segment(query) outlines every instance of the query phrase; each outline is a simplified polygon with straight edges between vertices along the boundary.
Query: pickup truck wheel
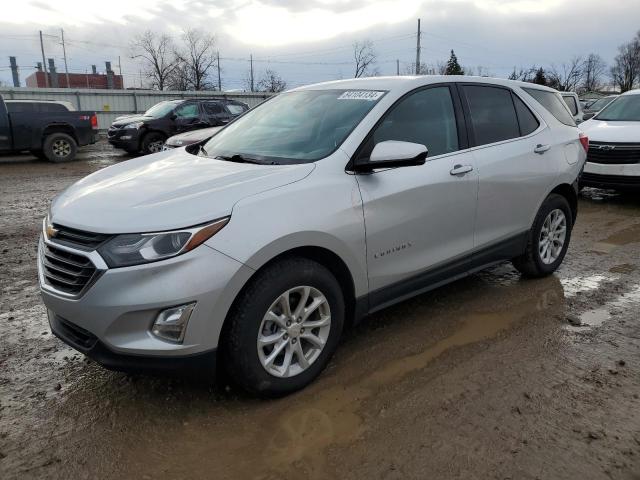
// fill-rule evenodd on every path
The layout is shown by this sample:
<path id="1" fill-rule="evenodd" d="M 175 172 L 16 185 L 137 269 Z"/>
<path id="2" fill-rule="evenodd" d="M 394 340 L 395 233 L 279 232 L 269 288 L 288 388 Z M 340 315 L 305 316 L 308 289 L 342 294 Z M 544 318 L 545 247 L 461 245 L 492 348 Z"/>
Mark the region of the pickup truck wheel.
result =
<path id="1" fill-rule="evenodd" d="M 165 136 L 158 132 L 148 132 L 144 137 L 142 141 L 142 150 L 144 154 L 156 153 L 161 151 L 165 140 Z"/>
<path id="2" fill-rule="evenodd" d="M 221 342 L 224 365 L 230 378 L 246 390 L 259 396 L 276 397 L 301 389 L 316 378 L 326 366 L 337 347 L 342 330 L 345 314 L 343 293 L 337 281 L 330 271 L 320 264 L 309 259 L 293 257 L 279 261 L 258 272 L 237 299 L 230 313 Z"/>
<path id="3" fill-rule="evenodd" d="M 74 139 L 70 135 L 63 133 L 54 133 L 47 136 L 44 141 L 43 150 L 45 157 L 50 161 L 56 163 L 70 161 L 75 158 L 77 150 L 77 145 Z"/>

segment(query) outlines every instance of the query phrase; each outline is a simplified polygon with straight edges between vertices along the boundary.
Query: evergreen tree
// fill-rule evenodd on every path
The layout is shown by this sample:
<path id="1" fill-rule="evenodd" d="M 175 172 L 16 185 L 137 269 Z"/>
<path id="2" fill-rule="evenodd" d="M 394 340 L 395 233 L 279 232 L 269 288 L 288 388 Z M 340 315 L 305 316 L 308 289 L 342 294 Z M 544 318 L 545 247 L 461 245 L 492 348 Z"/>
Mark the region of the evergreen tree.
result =
<path id="1" fill-rule="evenodd" d="M 542 85 L 547 85 L 547 80 L 544 69 L 541 66 L 536 72 L 533 80 L 532 83 Z"/>
<path id="2" fill-rule="evenodd" d="M 445 75 L 464 75 L 464 71 L 458 62 L 458 60 L 453 50 L 451 50 L 451 54 L 450 58 L 447 62 L 445 71 Z"/>

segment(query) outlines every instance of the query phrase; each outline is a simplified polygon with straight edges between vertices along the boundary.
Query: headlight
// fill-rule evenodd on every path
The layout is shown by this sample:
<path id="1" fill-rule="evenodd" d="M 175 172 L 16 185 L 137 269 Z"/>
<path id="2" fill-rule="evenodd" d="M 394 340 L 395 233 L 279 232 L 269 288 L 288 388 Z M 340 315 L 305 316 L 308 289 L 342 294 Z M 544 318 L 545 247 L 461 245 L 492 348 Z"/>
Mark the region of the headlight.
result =
<path id="1" fill-rule="evenodd" d="M 225 226 L 228 222 L 230 217 L 226 217 L 208 224 L 181 230 L 167 232 L 117 235 L 99 248 L 99 252 L 109 267 L 122 267 L 148 263 L 173 257 L 191 250 L 202 244 Z"/>
<path id="2" fill-rule="evenodd" d="M 124 126 L 123 129 L 137 129 L 141 128 L 144 124 L 145 123 L 141 121 L 139 122 L 131 123 Z"/>

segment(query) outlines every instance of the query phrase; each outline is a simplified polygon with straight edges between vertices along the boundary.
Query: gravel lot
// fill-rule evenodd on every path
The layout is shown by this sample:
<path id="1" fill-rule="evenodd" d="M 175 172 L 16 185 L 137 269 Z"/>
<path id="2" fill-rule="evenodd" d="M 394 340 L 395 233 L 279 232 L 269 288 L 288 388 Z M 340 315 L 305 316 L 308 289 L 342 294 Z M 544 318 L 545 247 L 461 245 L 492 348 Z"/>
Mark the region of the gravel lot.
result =
<path id="1" fill-rule="evenodd" d="M 215 386 L 171 379 L 133 376 L 109 372 L 71 350 L 50 334 L 36 279 L 36 245 L 42 220 L 51 197 L 68 185 L 93 171 L 128 159 L 102 142 L 82 152 L 79 160 L 68 164 L 49 164 L 28 156 L 0 157 L 0 375 L 0 478 L 101 478 L 186 478 L 247 479 L 310 478 L 399 479 L 403 478 L 640 479 L 640 195 L 622 195 L 587 189 L 580 200 L 580 213 L 566 261 L 557 274 L 541 280 L 523 280 L 510 265 L 499 266 L 378 313 L 347 333 L 334 360 L 318 381 L 300 393 L 275 401 L 258 401 L 220 382 Z"/>

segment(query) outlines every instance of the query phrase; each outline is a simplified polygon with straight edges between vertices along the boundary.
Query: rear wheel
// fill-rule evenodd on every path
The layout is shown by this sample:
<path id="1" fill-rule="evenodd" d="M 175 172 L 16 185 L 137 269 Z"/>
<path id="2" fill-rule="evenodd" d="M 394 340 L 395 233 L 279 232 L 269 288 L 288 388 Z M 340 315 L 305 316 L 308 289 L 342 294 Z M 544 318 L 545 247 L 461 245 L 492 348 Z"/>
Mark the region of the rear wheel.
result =
<path id="1" fill-rule="evenodd" d="M 143 138 L 141 147 L 143 153 L 146 154 L 156 153 L 162 151 L 162 149 L 165 139 L 164 135 L 158 132 L 149 132 Z"/>
<path id="2" fill-rule="evenodd" d="M 43 152 L 45 157 L 50 161 L 56 163 L 70 161 L 74 159 L 77 151 L 77 145 L 73 137 L 65 133 L 53 133 L 46 137 L 43 144 Z"/>
<path id="3" fill-rule="evenodd" d="M 290 258 L 273 264 L 257 274 L 236 301 L 228 319 L 228 325 L 222 340 L 224 363 L 230 377 L 246 390 L 262 396 L 278 396 L 287 394 L 302 388 L 315 379 L 326 366 L 337 347 L 344 321 L 344 298 L 337 280 L 325 267 L 313 261 L 302 258 Z"/>
<path id="4" fill-rule="evenodd" d="M 573 223 L 572 211 L 565 197 L 555 194 L 550 194 L 539 210 L 529 234 L 525 253 L 511 262 L 523 274 L 532 277 L 541 277 L 553 273 L 562 263 L 569 245 Z"/>

